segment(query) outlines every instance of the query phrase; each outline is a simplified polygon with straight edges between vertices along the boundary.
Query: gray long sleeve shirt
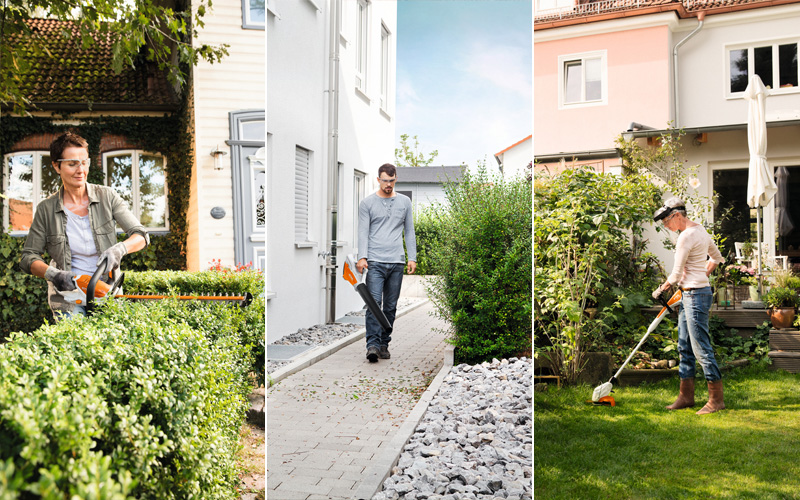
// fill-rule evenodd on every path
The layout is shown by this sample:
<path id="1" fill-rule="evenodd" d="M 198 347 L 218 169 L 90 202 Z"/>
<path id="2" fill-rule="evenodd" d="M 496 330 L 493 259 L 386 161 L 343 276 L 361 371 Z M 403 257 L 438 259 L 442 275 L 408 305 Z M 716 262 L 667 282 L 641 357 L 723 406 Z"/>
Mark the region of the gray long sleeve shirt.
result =
<path id="1" fill-rule="evenodd" d="M 388 263 L 406 263 L 402 240 L 404 234 L 408 260 L 416 262 L 416 244 L 411 201 L 407 196 L 397 193 L 395 197 L 389 198 L 383 198 L 374 193 L 362 200 L 359 206 L 358 245 L 358 260 L 365 258 L 369 261 Z"/>

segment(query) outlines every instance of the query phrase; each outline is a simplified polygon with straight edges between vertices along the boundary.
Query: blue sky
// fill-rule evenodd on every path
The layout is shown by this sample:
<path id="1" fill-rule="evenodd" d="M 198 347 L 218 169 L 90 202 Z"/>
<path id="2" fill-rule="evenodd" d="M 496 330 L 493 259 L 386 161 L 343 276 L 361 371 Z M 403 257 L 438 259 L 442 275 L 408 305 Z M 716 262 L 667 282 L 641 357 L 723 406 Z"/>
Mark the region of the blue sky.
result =
<path id="1" fill-rule="evenodd" d="M 401 134 L 417 135 L 423 152 L 440 151 L 434 165 L 457 165 L 464 163 L 474 167 L 483 158 L 492 169 L 497 165 L 493 155 L 532 133 L 532 0 L 398 0 L 397 71 L 396 147 Z"/>

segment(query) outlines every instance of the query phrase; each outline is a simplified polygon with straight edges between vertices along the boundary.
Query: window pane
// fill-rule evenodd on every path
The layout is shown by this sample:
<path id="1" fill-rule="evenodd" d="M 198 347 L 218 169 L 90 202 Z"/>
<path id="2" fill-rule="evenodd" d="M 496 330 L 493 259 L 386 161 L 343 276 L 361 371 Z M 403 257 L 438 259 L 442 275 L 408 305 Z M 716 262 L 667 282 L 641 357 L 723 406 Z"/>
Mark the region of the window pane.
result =
<path id="1" fill-rule="evenodd" d="M 241 122 L 241 140 L 265 141 L 265 122 L 262 120 L 253 121 Z"/>
<path id="2" fill-rule="evenodd" d="M 798 87 L 798 54 L 796 42 L 791 44 L 779 46 L 779 61 L 780 87 Z"/>
<path id="3" fill-rule="evenodd" d="M 41 155 L 42 187 L 40 194 L 40 201 L 45 199 L 57 191 L 61 186 L 60 176 L 56 172 L 54 168 L 51 166 L 50 155 Z"/>
<path id="4" fill-rule="evenodd" d="M 256 23 L 265 23 L 265 0 L 249 0 L 249 21 Z"/>
<path id="5" fill-rule="evenodd" d="M 586 78 L 586 101 L 598 100 L 602 99 L 602 78 L 601 63 L 600 59 L 589 59 L 584 61 L 586 69 L 585 68 Z"/>
<path id="6" fill-rule="evenodd" d="M 773 88 L 773 73 L 772 50 L 772 46 L 768 46 L 764 47 L 758 47 L 754 48 L 754 64 L 755 72 L 761 79 L 764 85 L 768 88 Z"/>
<path id="7" fill-rule="evenodd" d="M 166 226 L 166 209 L 165 178 L 163 158 L 158 156 L 141 155 L 139 168 L 140 210 L 139 220 L 145 227 L 158 228 Z"/>
<path id="8" fill-rule="evenodd" d="M 748 81 L 748 53 L 747 49 L 730 50 L 730 73 L 731 77 L 730 88 L 730 92 L 742 92 L 746 89 Z"/>
<path id="9" fill-rule="evenodd" d="M 117 192 L 126 203 L 131 210 L 133 209 L 132 180 L 132 155 L 119 156 L 108 157 L 107 163 L 110 186 Z"/>
<path id="10" fill-rule="evenodd" d="M 16 155 L 8 158 L 9 173 L 7 194 L 9 211 L 9 221 L 12 231 L 27 231 L 30 227 L 33 216 L 33 155 Z"/>
<path id="11" fill-rule="evenodd" d="M 263 167 L 254 171 L 254 188 L 255 194 L 254 205 L 255 223 L 256 229 L 261 229 L 265 228 L 265 171 Z"/>
<path id="12" fill-rule="evenodd" d="M 571 103 L 580 102 L 581 96 L 582 76 L 581 61 L 574 61 L 565 63 L 565 73 L 566 77 L 565 88 L 565 103 Z"/>

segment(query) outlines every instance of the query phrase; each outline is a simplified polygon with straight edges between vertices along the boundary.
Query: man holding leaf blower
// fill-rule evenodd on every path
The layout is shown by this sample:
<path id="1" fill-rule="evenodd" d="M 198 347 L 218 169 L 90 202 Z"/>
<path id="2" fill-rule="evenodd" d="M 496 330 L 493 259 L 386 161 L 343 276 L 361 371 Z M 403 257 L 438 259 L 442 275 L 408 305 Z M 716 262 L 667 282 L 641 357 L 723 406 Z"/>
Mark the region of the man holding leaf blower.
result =
<path id="1" fill-rule="evenodd" d="M 702 415 L 725 409 L 721 376 L 709 335 L 709 315 L 712 302 L 712 293 L 708 277 L 724 259 L 713 240 L 701 224 L 689 220 L 686 216 L 685 204 L 680 198 L 672 197 L 654 213 L 654 221 L 660 221 L 666 229 L 680 233 L 676 246 L 674 267 L 666 282 L 652 292 L 655 299 L 674 285 L 678 285 L 682 291 L 682 298 L 678 324 L 679 338 L 678 342 L 680 358 L 679 368 L 680 386 L 678 399 L 666 409 L 671 410 L 694 407 L 694 390 L 695 362 L 699 361 L 708 384 L 709 400 L 697 414 Z"/>
<path id="2" fill-rule="evenodd" d="M 366 197 L 359 206 L 358 245 L 358 260 L 355 267 L 361 274 L 367 268 L 366 285 L 378 305 L 382 305 L 382 310 L 389 323 L 393 325 L 402 283 L 403 273 L 406 262 L 402 239 L 404 235 L 408 257 L 408 272 L 414 274 L 416 267 L 416 245 L 411 201 L 407 196 L 394 192 L 394 187 L 397 177 L 395 166 L 387 163 L 381 166 L 378 171 L 379 188 L 376 193 Z M 390 358 L 388 347 L 391 337 L 390 333 L 384 332 L 378 320 L 368 308 L 366 315 L 366 332 L 367 358 L 371 363 Z"/>

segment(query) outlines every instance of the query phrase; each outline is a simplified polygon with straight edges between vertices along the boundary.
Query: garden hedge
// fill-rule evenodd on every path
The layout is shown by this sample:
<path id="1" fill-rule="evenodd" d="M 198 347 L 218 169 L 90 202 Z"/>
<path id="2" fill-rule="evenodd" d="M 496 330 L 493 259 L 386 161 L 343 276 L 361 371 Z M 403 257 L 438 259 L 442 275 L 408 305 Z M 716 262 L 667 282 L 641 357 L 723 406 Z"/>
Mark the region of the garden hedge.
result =
<path id="1" fill-rule="evenodd" d="M 235 454 L 250 387 L 245 375 L 250 369 L 249 354 L 236 321 L 241 316 L 234 306 L 223 306 L 214 311 L 200 308 L 188 315 L 185 303 L 173 300 L 137 304 L 117 299 L 104 304 L 95 315 L 47 325 L 30 334 L 16 332 L 0 349 L 0 498 L 163 499 L 238 499 Z"/>

